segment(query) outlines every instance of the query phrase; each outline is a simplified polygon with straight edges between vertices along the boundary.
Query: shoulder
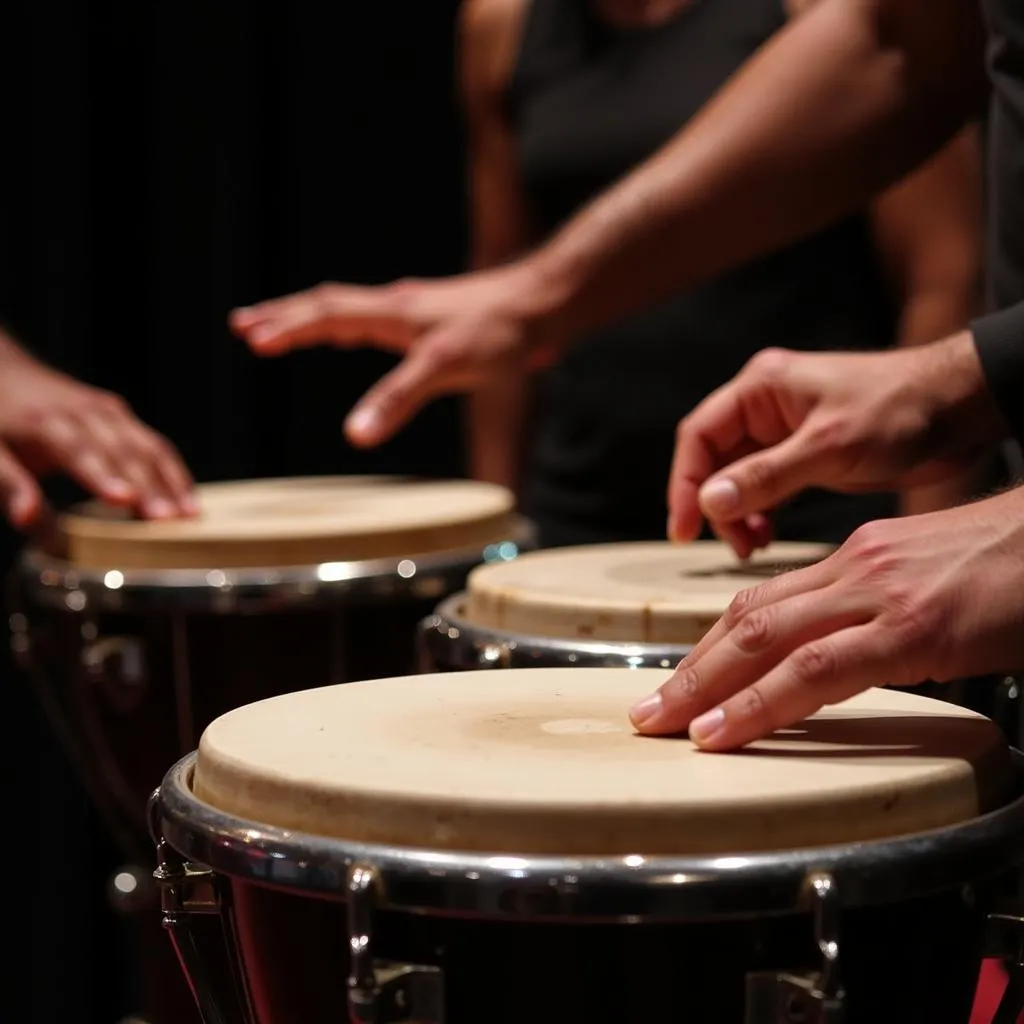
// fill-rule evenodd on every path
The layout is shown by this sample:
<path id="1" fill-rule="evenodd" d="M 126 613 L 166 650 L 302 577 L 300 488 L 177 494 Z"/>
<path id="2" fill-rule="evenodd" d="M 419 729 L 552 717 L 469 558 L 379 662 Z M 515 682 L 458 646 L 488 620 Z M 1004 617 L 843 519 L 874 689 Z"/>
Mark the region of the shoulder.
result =
<path id="1" fill-rule="evenodd" d="M 533 0 L 463 0 L 458 14 L 458 39 L 463 90 L 472 97 L 500 95 L 508 85 L 514 66 L 524 22 Z"/>

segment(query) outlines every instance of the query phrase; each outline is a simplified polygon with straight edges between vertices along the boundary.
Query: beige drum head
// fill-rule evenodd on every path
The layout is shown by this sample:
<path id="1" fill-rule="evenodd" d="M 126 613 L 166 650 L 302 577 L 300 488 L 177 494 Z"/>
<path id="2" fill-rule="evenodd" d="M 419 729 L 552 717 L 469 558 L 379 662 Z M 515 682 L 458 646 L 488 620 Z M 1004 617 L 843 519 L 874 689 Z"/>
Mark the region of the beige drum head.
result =
<path id="1" fill-rule="evenodd" d="M 463 615 L 470 624 L 527 636 L 643 643 L 696 644 L 725 611 L 735 594 L 773 575 L 825 558 L 834 548 L 814 544 L 778 543 L 756 554 L 746 563 L 740 562 L 728 546 L 714 541 L 673 544 L 666 542 L 645 542 L 562 548 L 528 553 L 508 564 L 478 567 L 470 573 Z"/>
<path id="2" fill-rule="evenodd" d="M 145 521 L 128 518 L 124 513 L 93 503 L 62 517 L 61 526 L 68 560 L 82 567 L 148 569 L 315 565 L 326 562 L 399 557 L 482 546 L 507 537 L 513 526 L 514 497 L 502 487 L 467 480 L 425 481 L 394 477 L 317 477 L 244 481 L 203 485 L 198 488 L 199 517 L 185 520 Z"/>
<path id="3" fill-rule="evenodd" d="M 341 839 L 434 849 L 517 854 L 613 855 L 713 854 L 774 850 L 888 837 L 962 822 L 1005 802 L 1012 781 L 1007 746 L 993 722 L 955 706 L 899 691 L 874 689 L 839 706 L 829 707 L 799 726 L 733 754 L 700 753 L 686 738 L 648 738 L 633 733 L 626 710 L 666 678 L 662 670 L 576 668 L 449 673 L 353 683 L 284 695 L 234 710 L 211 723 L 201 739 L 193 783 L 196 796 L 224 812 L 267 825 Z"/>

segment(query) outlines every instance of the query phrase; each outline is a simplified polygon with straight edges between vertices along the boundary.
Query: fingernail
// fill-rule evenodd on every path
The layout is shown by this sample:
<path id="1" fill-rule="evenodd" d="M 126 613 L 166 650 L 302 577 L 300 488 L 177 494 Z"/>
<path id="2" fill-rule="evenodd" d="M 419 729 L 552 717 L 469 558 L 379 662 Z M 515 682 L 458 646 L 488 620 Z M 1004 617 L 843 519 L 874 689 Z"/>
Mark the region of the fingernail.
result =
<path id="1" fill-rule="evenodd" d="M 709 740 L 719 732 L 725 720 L 725 714 L 723 709 L 719 707 L 705 713 L 692 721 L 689 727 L 689 734 L 691 739 L 698 743 L 702 743 Z"/>
<path id="2" fill-rule="evenodd" d="M 666 527 L 666 537 L 671 541 L 675 541 L 674 524 L 674 518 L 670 515 L 667 520 Z"/>
<path id="3" fill-rule="evenodd" d="M 27 525 L 31 519 L 35 510 L 36 502 L 33 494 L 19 493 L 12 498 L 8 505 L 8 514 L 13 524 L 20 527 Z"/>
<path id="4" fill-rule="evenodd" d="M 172 517 L 175 513 L 173 505 L 168 501 L 164 499 L 156 499 L 145 504 L 145 511 L 148 517 L 156 519 Z"/>
<path id="5" fill-rule="evenodd" d="M 187 515 L 197 515 L 199 512 L 199 505 L 195 498 L 188 496 L 182 498 L 180 505 L 183 512 Z"/>
<path id="6" fill-rule="evenodd" d="M 263 326 L 254 328 L 249 332 L 248 339 L 251 344 L 259 346 L 264 344 L 272 338 L 274 332 L 272 328 Z"/>
<path id="7" fill-rule="evenodd" d="M 662 698 L 660 692 L 656 691 L 639 702 L 631 708 L 630 713 L 631 722 L 636 728 L 641 729 L 650 722 L 660 713 L 662 706 Z"/>
<path id="8" fill-rule="evenodd" d="M 373 408 L 362 408 L 355 410 L 349 417 L 345 426 L 348 431 L 363 437 L 374 434 L 377 430 L 379 425 L 379 416 Z"/>
<path id="9" fill-rule="evenodd" d="M 706 512 L 715 516 L 726 516 L 738 509 L 740 494 L 737 486 L 730 478 L 722 478 L 708 483 L 700 492 L 700 503 Z"/>
<path id="10" fill-rule="evenodd" d="M 108 496 L 115 500 L 129 498 L 133 493 L 133 489 L 128 483 L 122 480 L 112 479 L 107 482 L 105 486 Z"/>

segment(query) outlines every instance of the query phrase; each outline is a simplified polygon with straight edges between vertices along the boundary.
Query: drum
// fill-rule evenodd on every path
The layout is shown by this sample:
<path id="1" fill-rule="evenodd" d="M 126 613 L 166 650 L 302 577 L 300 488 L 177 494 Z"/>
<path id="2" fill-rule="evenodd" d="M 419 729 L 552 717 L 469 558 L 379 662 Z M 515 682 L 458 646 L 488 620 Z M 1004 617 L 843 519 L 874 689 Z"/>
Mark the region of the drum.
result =
<path id="1" fill-rule="evenodd" d="M 545 666 L 674 667 L 727 609 L 735 594 L 780 572 L 806 565 L 827 556 L 834 549 L 823 544 L 777 543 L 741 563 L 726 544 L 700 541 L 691 543 L 645 542 L 594 545 L 530 552 L 509 565 L 481 565 L 469 574 L 466 590 L 448 597 L 420 626 L 420 660 L 424 671 Z"/>
<path id="2" fill-rule="evenodd" d="M 834 551 L 823 544 L 776 543 L 741 563 L 727 545 L 718 542 L 701 541 L 684 544 L 646 542 L 594 545 L 529 552 L 512 562 L 480 565 L 469 574 L 466 590 L 447 597 L 419 626 L 419 661 L 421 672 L 543 666 L 674 667 L 727 609 L 734 595 L 776 574 L 809 565 Z M 999 722 L 1011 744 L 1024 747 L 1019 679 L 999 676 L 964 679 L 942 684 L 926 682 L 914 690 L 971 708 Z"/>
<path id="3" fill-rule="evenodd" d="M 86 787 L 123 850 L 127 865 L 115 875 L 110 893 L 122 910 L 155 904 L 145 803 L 169 765 L 194 748 L 204 725 L 231 708 L 282 691 L 415 671 L 417 624 L 444 595 L 463 587 L 468 571 L 479 562 L 512 559 L 530 540 L 528 527 L 515 516 L 512 496 L 502 488 L 469 481 L 427 481 L 381 477 L 278 479 L 209 484 L 198 488 L 201 515 L 191 520 L 141 521 L 93 504 L 74 509 L 59 520 L 60 557 L 35 549 L 26 551 L 13 577 L 12 643 Z"/>
<path id="4" fill-rule="evenodd" d="M 628 725 L 627 709 L 666 677 L 658 670 L 574 667 L 420 675 L 277 696 L 230 712 L 207 727 L 197 750 L 170 770 L 150 804 L 166 923 L 208 1024 L 311 1024 L 330 1021 L 471 1024 L 642 1024 L 671 1020 L 736 1024 L 967 1024 L 986 940 L 1022 923 L 997 911 L 1004 876 L 1024 859 L 1024 767 L 992 722 L 966 709 L 899 691 L 874 689 L 734 754 L 706 754 L 681 737 L 643 738 Z"/>

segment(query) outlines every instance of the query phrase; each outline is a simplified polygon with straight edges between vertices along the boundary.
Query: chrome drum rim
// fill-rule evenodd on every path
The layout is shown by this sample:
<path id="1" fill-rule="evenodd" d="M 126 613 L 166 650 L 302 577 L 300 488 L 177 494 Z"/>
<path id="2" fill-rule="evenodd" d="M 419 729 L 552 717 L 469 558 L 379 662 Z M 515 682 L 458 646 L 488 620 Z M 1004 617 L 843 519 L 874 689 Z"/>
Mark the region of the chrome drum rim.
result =
<path id="1" fill-rule="evenodd" d="M 406 598 L 436 600 L 464 585 L 466 573 L 479 564 L 512 560 L 535 545 L 533 525 L 521 518 L 507 537 L 484 546 L 389 558 L 299 566 L 162 570 L 83 569 L 31 548 L 22 553 L 12 579 L 28 604 L 71 612 L 150 613 L 167 612 L 227 613 L 283 610 L 311 606 L 331 606 Z"/>
<path id="2" fill-rule="evenodd" d="M 1024 756 L 1013 751 L 1017 783 L 1015 799 L 1002 808 L 962 824 L 891 839 L 814 848 L 707 857 L 646 857 L 641 853 L 612 857 L 561 857 L 452 852 L 347 842 L 272 827 L 226 814 L 196 798 L 190 787 L 197 754 L 185 756 L 169 771 L 151 803 L 153 839 L 163 839 L 184 858 L 233 878 L 313 896 L 343 898 L 350 869 L 359 865 L 371 868 L 379 881 L 378 907 L 420 913 L 475 915 L 496 918 L 637 921 L 691 921 L 759 917 L 797 912 L 804 906 L 807 878 L 823 873 L 835 880 L 843 907 L 878 906 L 960 889 L 998 877 L 1024 864 Z"/>

